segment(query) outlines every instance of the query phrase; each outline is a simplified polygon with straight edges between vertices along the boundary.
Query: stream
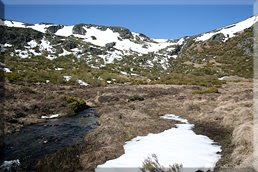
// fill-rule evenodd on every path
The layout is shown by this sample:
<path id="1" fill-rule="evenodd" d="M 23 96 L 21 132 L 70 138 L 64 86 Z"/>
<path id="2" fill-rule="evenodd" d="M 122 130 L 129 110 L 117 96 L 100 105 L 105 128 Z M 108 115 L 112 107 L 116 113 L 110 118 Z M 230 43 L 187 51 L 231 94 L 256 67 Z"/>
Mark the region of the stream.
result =
<path id="1" fill-rule="evenodd" d="M 5 145 L 3 152 L 1 153 L 0 164 L 0 171 L 4 169 L 7 170 L 14 166 L 21 166 L 27 169 L 31 168 L 35 163 L 38 160 L 44 157 L 45 155 L 54 153 L 59 150 L 68 146 L 74 145 L 80 142 L 83 138 L 86 133 L 91 130 L 97 127 L 95 115 L 95 111 L 92 109 L 86 109 L 77 115 L 69 117 L 58 118 L 54 119 L 48 119 L 47 122 L 29 126 L 22 128 L 21 131 L 10 135 L 6 136 L 4 141 Z"/>

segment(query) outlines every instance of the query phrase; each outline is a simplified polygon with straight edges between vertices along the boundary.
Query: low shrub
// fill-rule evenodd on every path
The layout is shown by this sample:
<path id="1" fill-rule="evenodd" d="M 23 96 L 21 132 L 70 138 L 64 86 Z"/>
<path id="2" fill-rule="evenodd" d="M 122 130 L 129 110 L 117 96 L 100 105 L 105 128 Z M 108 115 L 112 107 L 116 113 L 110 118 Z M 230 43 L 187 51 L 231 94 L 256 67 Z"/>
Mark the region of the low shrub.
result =
<path id="1" fill-rule="evenodd" d="M 133 80 L 131 83 L 131 85 L 148 85 L 148 82 L 145 80 Z"/>
<path id="2" fill-rule="evenodd" d="M 65 99 L 68 104 L 68 105 L 70 109 L 73 113 L 77 113 L 87 108 L 87 106 L 84 99 L 82 99 L 77 97 L 69 96 L 65 96 Z"/>
<path id="3" fill-rule="evenodd" d="M 134 96 L 129 96 L 128 99 L 128 101 L 143 101 L 144 99 L 144 97 L 137 95 L 132 95 Z"/>

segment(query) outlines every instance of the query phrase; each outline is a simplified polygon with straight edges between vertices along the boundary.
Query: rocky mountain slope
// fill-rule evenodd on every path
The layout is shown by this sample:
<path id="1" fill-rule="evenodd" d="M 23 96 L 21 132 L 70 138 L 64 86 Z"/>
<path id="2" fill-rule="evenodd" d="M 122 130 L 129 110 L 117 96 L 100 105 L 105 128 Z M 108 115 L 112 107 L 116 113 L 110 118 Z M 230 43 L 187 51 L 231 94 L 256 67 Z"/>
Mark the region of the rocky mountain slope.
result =
<path id="1" fill-rule="evenodd" d="M 135 84 L 150 83 L 183 84 L 221 85 L 224 76 L 235 75 L 242 77 L 252 77 L 252 71 L 253 25 L 257 22 L 258 17 L 255 16 L 238 23 L 198 35 L 185 37 L 180 39 L 173 40 L 161 39 L 152 39 L 143 34 L 132 32 L 126 28 L 109 26 L 101 26 L 89 24 L 80 24 L 72 26 L 42 23 L 38 24 L 30 24 L 8 20 L 1 20 L 0 32 L 1 58 L 2 62 L 0 67 L 6 72 L 6 80 L 11 81 L 20 81 L 46 83 L 78 84 L 86 86 L 91 85 L 103 85 L 115 83 L 131 83 Z"/>

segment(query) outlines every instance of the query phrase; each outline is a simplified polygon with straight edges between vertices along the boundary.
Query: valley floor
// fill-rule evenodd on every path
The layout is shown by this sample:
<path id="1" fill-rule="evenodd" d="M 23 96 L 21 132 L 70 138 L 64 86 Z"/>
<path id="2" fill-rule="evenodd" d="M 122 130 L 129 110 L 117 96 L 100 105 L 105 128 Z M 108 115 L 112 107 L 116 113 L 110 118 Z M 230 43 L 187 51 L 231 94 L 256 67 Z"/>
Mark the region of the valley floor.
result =
<path id="1" fill-rule="evenodd" d="M 96 166 L 114 158 L 118 157 L 124 153 L 123 146 L 125 142 L 137 136 L 147 135 L 149 133 L 158 133 L 174 126 L 175 122 L 168 120 L 161 120 L 160 116 L 166 114 L 174 114 L 187 119 L 191 123 L 195 124 L 194 132 L 205 135 L 222 145 L 222 157 L 218 162 L 216 168 L 218 170 L 224 168 L 251 168 L 253 147 L 252 146 L 252 125 L 253 115 L 252 110 L 253 102 L 253 85 L 251 81 L 244 80 L 235 82 L 228 82 L 219 89 L 219 93 L 205 93 L 193 91 L 194 90 L 206 89 L 200 86 L 152 85 L 141 85 L 137 86 L 127 85 L 117 85 L 105 87 L 82 87 L 74 86 L 40 85 L 30 85 L 6 84 L 5 117 L 5 132 L 10 133 L 18 130 L 23 126 L 42 122 L 48 119 L 41 119 L 41 115 L 51 115 L 59 113 L 64 117 L 67 113 L 66 104 L 63 100 L 64 95 L 79 97 L 85 99 L 88 105 L 95 108 L 97 112 L 99 127 L 86 135 L 79 154 L 78 171 L 94 171 Z M 69 164 L 66 160 L 65 153 L 61 151 L 62 157 L 57 153 L 51 156 L 51 161 L 58 161 L 59 163 L 44 164 L 44 169 L 62 169 L 69 168 Z M 41 161 L 50 161 L 46 158 Z M 41 168 L 40 164 L 37 168 Z"/>

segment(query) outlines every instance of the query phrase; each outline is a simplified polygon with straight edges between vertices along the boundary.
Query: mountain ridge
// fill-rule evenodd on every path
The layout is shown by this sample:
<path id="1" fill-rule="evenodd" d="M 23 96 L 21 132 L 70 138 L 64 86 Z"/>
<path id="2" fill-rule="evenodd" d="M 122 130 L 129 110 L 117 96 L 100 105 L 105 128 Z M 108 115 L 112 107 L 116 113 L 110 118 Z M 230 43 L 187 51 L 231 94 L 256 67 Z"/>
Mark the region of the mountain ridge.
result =
<path id="1" fill-rule="evenodd" d="M 89 23 L 80 23 L 72 25 L 56 23 L 50 23 L 42 22 L 33 24 L 20 21 L 13 20 L 9 19 L 6 19 L 0 18 L 0 22 L 4 22 L 6 21 L 10 22 L 14 22 L 18 23 L 23 24 L 26 26 L 41 25 L 58 26 L 70 26 L 85 25 L 99 27 L 112 28 L 119 28 L 128 30 L 133 33 L 137 33 L 142 34 L 149 38 L 151 38 L 152 37 L 149 37 L 144 34 L 140 32 L 132 32 L 130 29 L 123 26 L 109 25 L 105 25 Z M 200 34 L 188 35 L 182 36 L 178 38 L 153 38 L 152 39 L 156 40 L 154 39 L 174 40 L 180 39 L 182 38 L 195 36 L 200 35 L 202 34 L 211 32 L 225 28 L 230 27 L 237 24 L 242 22 L 243 21 L 253 18 L 255 18 L 255 19 L 257 23 L 257 20 L 258 14 L 254 15 L 253 15 L 243 20 L 238 21 L 231 24 L 227 25 L 217 28 L 212 29 L 208 31 L 199 33 Z M 0 24 L 0 25 L 4 25 L 2 24 Z"/>

